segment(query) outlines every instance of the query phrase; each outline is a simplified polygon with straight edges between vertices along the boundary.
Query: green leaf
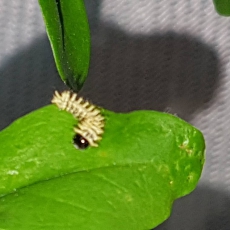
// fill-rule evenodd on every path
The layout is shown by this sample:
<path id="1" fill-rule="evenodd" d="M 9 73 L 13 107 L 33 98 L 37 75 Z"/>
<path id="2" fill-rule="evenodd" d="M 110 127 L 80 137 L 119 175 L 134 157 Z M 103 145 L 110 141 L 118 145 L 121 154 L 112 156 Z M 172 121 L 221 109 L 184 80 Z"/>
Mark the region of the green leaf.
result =
<path id="1" fill-rule="evenodd" d="M 139 111 L 123 114 L 102 110 L 105 120 L 105 130 L 98 147 L 90 147 L 84 150 L 77 150 L 72 143 L 74 134 L 73 127 L 78 124 L 71 114 L 59 110 L 54 104 L 40 109 L 16 121 L 0 133 L 0 228 L 11 230 L 47 229 L 90 230 L 125 230 L 130 229 L 135 230 L 150 229 L 158 225 L 169 217 L 174 200 L 189 193 L 195 188 L 200 177 L 204 161 L 204 152 L 205 146 L 203 137 L 200 131 L 178 118 L 169 114 L 152 111 Z"/>
<path id="2" fill-rule="evenodd" d="M 48 36 L 50 41 L 58 71 L 63 81 L 71 88 L 76 91 L 79 91 L 83 85 L 87 75 L 89 66 L 90 52 L 90 35 L 88 22 L 84 4 L 83 0 L 39 0 L 40 5 L 43 15 L 46 26 Z"/>
<path id="3" fill-rule="evenodd" d="M 226 16 L 230 16 L 230 0 L 213 0 L 216 10 L 220 15 Z"/>

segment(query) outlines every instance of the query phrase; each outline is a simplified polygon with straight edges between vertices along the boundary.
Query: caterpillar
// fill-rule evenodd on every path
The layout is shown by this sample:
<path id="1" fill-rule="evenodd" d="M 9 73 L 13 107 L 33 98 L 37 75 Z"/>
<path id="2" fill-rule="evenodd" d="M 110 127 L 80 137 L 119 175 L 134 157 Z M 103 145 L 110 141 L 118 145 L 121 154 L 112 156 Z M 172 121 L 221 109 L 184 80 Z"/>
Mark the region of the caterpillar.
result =
<path id="1" fill-rule="evenodd" d="M 70 113 L 79 120 L 78 126 L 73 128 L 76 134 L 74 138 L 74 143 L 80 148 L 85 148 L 89 145 L 94 147 L 98 147 L 98 141 L 100 141 L 102 137 L 101 137 L 104 131 L 104 118 L 101 114 L 100 110 L 94 105 L 89 102 L 84 100 L 82 97 L 78 97 L 76 93 L 73 93 L 69 91 L 65 91 L 59 94 L 56 90 L 53 97 L 54 98 L 50 101 L 57 106 L 60 110 L 65 110 Z"/>

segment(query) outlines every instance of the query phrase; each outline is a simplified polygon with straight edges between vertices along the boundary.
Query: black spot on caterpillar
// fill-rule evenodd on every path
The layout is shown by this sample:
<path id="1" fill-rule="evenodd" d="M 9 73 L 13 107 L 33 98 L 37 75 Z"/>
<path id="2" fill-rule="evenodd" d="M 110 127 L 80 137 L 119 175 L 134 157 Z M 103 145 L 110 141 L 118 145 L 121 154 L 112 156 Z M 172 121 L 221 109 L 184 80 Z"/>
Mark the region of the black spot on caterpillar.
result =
<path id="1" fill-rule="evenodd" d="M 89 146 L 89 142 L 84 138 L 80 135 L 78 134 L 76 134 L 73 139 L 74 145 L 77 147 L 75 148 L 81 149 L 85 149 Z"/>
<path id="2" fill-rule="evenodd" d="M 64 110 L 70 113 L 79 120 L 78 126 L 74 128 L 76 134 L 73 140 L 75 144 L 80 148 L 84 148 L 88 147 L 88 143 L 90 146 L 97 147 L 98 145 L 98 141 L 101 140 L 101 136 L 104 132 L 103 127 L 104 129 L 104 118 L 101 114 L 100 110 L 94 105 L 85 100 L 81 97 L 77 97 L 77 94 L 69 91 L 65 91 L 60 94 L 56 91 L 51 102 L 57 105 L 59 109 Z"/>

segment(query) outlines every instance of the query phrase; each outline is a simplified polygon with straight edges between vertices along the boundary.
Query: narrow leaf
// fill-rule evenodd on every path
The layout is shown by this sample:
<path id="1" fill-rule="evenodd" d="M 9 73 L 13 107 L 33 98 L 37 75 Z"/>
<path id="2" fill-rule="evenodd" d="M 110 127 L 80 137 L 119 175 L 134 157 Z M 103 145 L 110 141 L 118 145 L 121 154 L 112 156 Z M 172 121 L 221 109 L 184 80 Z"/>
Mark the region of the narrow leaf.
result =
<path id="1" fill-rule="evenodd" d="M 48 36 L 50 41 L 58 71 L 63 81 L 71 88 L 76 91 L 79 91 L 83 85 L 87 75 L 89 66 L 90 50 L 90 35 L 88 22 L 84 4 L 83 0 L 39 0 L 40 5 L 43 15 L 46 26 Z"/>
<path id="2" fill-rule="evenodd" d="M 215 7 L 217 12 L 221 15 L 226 16 L 230 16 L 230 0 L 213 0 L 214 2 Z"/>

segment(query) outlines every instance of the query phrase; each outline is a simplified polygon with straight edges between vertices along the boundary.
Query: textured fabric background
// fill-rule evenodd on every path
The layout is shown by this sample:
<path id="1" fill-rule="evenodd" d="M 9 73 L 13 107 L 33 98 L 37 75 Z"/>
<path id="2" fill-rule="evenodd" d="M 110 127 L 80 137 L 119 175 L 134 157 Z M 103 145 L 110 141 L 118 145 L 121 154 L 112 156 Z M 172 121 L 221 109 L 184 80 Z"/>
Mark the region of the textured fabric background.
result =
<path id="1" fill-rule="evenodd" d="M 171 112 L 176 114 L 198 127 L 204 133 L 207 143 L 207 158 L 204 172 L 198 187 L 192 194 L 177 201 L 174 206 L 172 215 L 167 221 L 157 228 L 157 230 L 229 230 L 230 226 L 230 72 L 230 18 L 220 17 L 215 11 L 211 0 L 85 0 L 90 20 L 92 39 L 92 58 L 89 76 L 81 94 L 95 103 L 109 109 L 116 111 L 129 111 L 139 109 L 151 109 Z M 54 90 L 66 88 L 58 77 L 37 0 L 0 0 L 0 130 L 17 118 L 37 108 L 49 104 Z"/>

